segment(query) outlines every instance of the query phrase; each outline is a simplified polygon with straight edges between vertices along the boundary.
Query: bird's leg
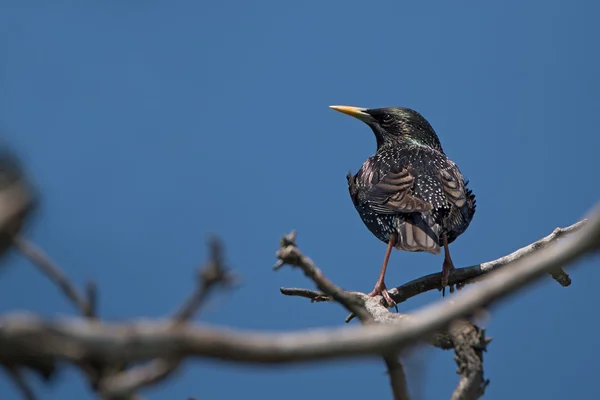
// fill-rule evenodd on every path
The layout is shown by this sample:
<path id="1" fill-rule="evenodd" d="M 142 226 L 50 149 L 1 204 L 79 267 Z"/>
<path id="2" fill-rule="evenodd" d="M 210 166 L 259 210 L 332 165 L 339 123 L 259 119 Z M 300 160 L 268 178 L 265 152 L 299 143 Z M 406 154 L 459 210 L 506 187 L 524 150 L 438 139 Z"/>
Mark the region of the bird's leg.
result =
<path id="1" fill-rule="evenodd" d="M 396 243 L 398 235 L 395 232 L 390 234 L 390 236 L 382 268 L 378 279 L 372 292 L 367 295 L 373 297 L 381 294 L 387 303 L 389 307 L 395 307 L 396 305 L 395 301 L 391 297 L 388 292 L 384 281 L 388 263 L 391 253 L 393 248 Z"/>
<path id="2" fill-rule="evenodd" d="M 448 284 L 449 273 L 455 268 L 452 261 L 449 250 L 448 242 L 446 234 L 442 235 L 442 240 L 444 248 L 445 257 L 444 259 L 442 271 L 442 280 L 441 284 L 442 288 L 442 295 L 445 296 L 445 288 Z M 450 284 L 450 293 L 454 293 L 454 286 Z"/>

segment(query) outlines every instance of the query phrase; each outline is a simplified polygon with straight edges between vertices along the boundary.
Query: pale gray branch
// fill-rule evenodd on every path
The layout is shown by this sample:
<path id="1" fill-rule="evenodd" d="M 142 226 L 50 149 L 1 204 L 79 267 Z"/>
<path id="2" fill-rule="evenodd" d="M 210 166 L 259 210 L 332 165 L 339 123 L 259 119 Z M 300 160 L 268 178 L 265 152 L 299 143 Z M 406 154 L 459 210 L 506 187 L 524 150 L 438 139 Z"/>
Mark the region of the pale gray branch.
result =
<path id="1" fill-rule="evenodd" d="M 535 252 L 556 243 L 562 238 L 581 229 L 587 222 L 586 218 L 570 226 L 563 228 L 556 228 L 551 234 L 512 253 L 495 260 L 463 268 L 458 268 L 452 271 L 449 276 L 449 284 L 455 285 L 460 289 L 466 285 L 487 279 L 488 274 Z M 389 292 L 392 298 L 398 303 L 403 302 L 410 298 L 427 291 L 432 290 L 438 290 L 441 277 L 441 273 L 434 273 L 422 277 L 392 289 Z M 558 282 L 563 286 L 568 286 L 572 283 L 569 276 L 560 266 L 547 272 Z"/>
<path id="2" fill-rule="evenodd" d="M 295 241 L 296 233 L 294 232 L 281 238 L 281 246 L 276 255 L 278 259 L 278 261 L 274 268 L 277 269 L 286 264 L 301 268 L 305 275 L 311 279 L 323 293 L 329 296 L 342 305 L 349 311 L 354 312 L 363 323 L 368 323 L 372 318 L 366 311 L 359 297 L 338 287 L 328 280 L 310 258 L 304 255 L 296 246 Z"/>
<path id="3" fill-rule="evenodd" d="M 587 223 L 587 219 L 582 220 L 565 228 L 555 228 L 552 233 L 503 257 L 492 261 L 486 262 L 466 268 L 472 269 L 476 276 L 469 279 L 465 279 L 456 283 L 461 286 L 485 279 L 485 275 L 512 262 L 520 259 L 537 251 L 555 243 L 567 235 L 575 232 L 581 228 Z M 560 267 L 548 272 L 553 278 L 563 286 L 568 286 L 572 283 L 569 275 Z"/>
<path id="4" fill-rule="evenodd" d="M 459 367 L 457 371 L 461 377 L 452 399 L 475 400 L 482 396 L 488 383 L 483 376 L 483 360 L 482 355 L 491 339 L 485 337 L 485 332 L 469 321 L 464 319 L 457 319 L 452 322 L 448 329 L 437 331 L 423 338 L 430 344 L 441 349 L 454 349 L 456 362 Z M 359 294 L 366 297 L 365 303 L 368 311 L 377 322 L 385 324 L 402 324 L 408 321 L 415 321 L 415 317 L 408 314 L 391 313 L 382 305 L 381 301 Z M 388 366 L 394 360 L 386 359 Z"/>
<path id="5" fill-rule="evenodd" d="M 468 284 L 487 279 L 489 273 L 499 269 L 536 251 L 545 248 L 580 229 L 587 223 L 585 219 L 565 228 L 556 228 L 551 234 L 512 253 L 495 260 L 467 267 L 457 268 L 450 272 L 449 279 L 449 284 L 454 285 L 461 288 Z M 419 294 L 432 290 L 439 290 L 439 283 L 441 279 L 441 273 L 434 273 L 421 277 L 389 290 L 390 295 L 397 304 L 401 303 Z M 283 288 L 280 288 L 281 294 L 308 298 L 312 301 L 321 302 L 333 300 L 323 292 L 299 288 Z M 548 273 L 563 286 L 568 286 L 572 283 L 569 275 L 560 267 Z"/>

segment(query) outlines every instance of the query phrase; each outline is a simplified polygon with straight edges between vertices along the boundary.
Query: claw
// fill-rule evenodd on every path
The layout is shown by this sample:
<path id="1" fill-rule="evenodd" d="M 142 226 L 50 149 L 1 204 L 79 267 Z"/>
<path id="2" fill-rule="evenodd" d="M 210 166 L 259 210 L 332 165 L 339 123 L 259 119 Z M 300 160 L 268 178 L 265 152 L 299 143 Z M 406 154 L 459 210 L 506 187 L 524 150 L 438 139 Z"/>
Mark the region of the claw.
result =
<path id="1" fill-rule="evenodd" d="M 387 308 L 395 307 L 396 311 L 398 311 L 397 305 L 395 301 L 392 299 L 387 290 L 385 283 L 382 281 L 378 281 L 374 288 L 372 292 L 367 295 L 370 297 L 374 297 L 378 295 L 381 295 L 384 299 L 386 303 Z"/>

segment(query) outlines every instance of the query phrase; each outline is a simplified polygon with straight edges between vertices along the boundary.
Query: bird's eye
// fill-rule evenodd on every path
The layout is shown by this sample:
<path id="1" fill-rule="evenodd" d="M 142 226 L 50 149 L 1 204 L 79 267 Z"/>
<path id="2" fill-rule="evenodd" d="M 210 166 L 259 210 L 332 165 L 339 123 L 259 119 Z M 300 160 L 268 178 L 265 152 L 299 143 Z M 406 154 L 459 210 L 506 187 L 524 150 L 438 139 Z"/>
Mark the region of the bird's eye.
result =
<path id="1" fill-rule="evenodd" d="M 393 117 L 390 114 L 386 113 L 387 114 L 383 114 L 382 119 L 382 121 L 384 124 L 388 124 L 392 122 L 393 121 Z"/>

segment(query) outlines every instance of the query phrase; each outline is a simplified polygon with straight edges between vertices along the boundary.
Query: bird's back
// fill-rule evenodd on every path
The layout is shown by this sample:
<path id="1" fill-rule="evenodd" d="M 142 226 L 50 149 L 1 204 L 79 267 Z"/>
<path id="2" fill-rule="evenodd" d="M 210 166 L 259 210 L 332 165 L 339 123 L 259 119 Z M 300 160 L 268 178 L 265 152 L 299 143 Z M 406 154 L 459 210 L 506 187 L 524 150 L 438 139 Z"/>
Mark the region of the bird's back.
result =
<path id="1" fill-rule="evenodd" d="M 387 242 L 391 232 L 396 231 L 400 234 L 396 248 L 411 251 L 426 251 L 439 254 L 440 248 L 440 236 L 445 233 L 450 244 L 468 227 L 475 211 L 475 198 L 457 167 L 443 152 L 425 146 L 409 144 L 397 144 L 382 147 L 366 161 L 354 177 L 348 176 L 350 196 L 363 221 L 372 233 L 382 241 Z"/>

